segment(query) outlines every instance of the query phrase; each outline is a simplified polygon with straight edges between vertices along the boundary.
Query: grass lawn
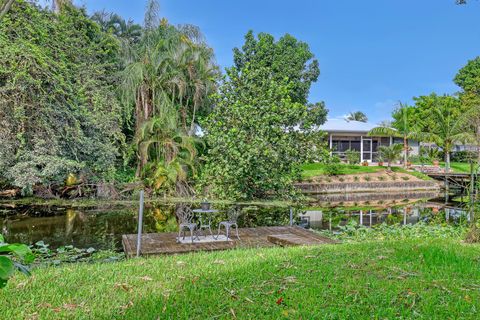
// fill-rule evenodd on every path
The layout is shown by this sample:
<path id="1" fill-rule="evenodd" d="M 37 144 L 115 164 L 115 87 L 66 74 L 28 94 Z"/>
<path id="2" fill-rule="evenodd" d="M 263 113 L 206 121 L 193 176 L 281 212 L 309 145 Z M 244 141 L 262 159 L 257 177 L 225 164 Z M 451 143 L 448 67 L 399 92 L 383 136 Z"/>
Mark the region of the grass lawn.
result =
<path id="1" fill-rule="evenodd" d="M 478 319 L 480 310 L 480 245 L 463 245 L 457 241 L 444 239 L 424 240 L 419 239 L 332 245 L 304 248 L 283 248 L 236 250 L 131 260 L 107 264 L 78 264 L 34 270 L 32 277 L 16 275 L 0 293 L 0 319 L 6 319 L 218 319 L 365 319 L 369 318 Z"/>
<path id="2" fill-rule="evenodd" d="M 462 173 L 470 173 L 470 165 L 469 163 L 461 162 L 451 162 L 450 165 L 453 172 Z M 440 166 L 444 168 L 445 166 L 445 162 L 440 162 Z M 420 165 L 420 163 L 416 163 L 418 162 L 414 163 Z M 432 164 L 427 164 L 430 165 Z"/>
<path id="3" fill-rule="evenodd" d="M 365 166 L 357 165 L 339 164 L 340 169 L 338 175 L 345 175 L 365 173 L 373 173 L 385 170 L 388 168 L 384 166 Z M 317 176 L 325 175 L 325 165 L 320 163 L 311 163 L 302 166 L 302 177 L 308 179 Z M 423 180 L 432 180 L 431 178 L 424 174 L 420 172 L 412 171 L 408 171 L 401 167 L 392 167 L 392 172 L 397 172 L 409 174 Z"/>
<path id="4" fill-rule="evenodd" d="M 470 173 L 470 165 L 469 163 L 455 162 L 451 162 L 450 166 L 454 171 L 455 172 L 466 173 Z M 444 167 L 446 163 L 442 163 L 442 167 Z"/>
<path id="5" fill-rule="evenodd" d="M 340 170 L 340 174 L 345 175 L 349 174 L 368 173 L 373 173 L 385 169 L 384 167 L 374 166 L 349 165 L 347 164 L 339 164 Z M 302 166 L 302 177 L 307 178 L 323 175 L 325 174 L 325 165 L 321 163 L 309 163 L 311 164 L 306 164 Z"/>

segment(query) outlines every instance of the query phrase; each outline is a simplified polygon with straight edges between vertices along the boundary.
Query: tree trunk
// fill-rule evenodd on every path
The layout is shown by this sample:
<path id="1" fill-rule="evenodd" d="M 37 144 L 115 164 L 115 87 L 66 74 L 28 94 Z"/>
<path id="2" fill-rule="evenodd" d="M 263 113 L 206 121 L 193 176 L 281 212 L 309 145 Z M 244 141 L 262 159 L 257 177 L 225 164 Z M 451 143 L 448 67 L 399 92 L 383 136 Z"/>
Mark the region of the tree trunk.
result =
<path id="1" fill-rule="evenodd" d="M 403 163 L 404 168 L 406 168 L 408 159 L 408 140 L 406 136 L 404 136 L 404 165 Z"/>
<path id="2" fill-rule="evenodd" d="M 10 9 L 12 5 L 15 0 L 3 0 L 0 5 L 0 22 L 6 14 L 7 14 Z"/>
<path id="3" fill-rule="evenodd" d="M 448 173 L 450 172 L 450 151 L 446 150 L 445 151 L 445 172 Z"/>

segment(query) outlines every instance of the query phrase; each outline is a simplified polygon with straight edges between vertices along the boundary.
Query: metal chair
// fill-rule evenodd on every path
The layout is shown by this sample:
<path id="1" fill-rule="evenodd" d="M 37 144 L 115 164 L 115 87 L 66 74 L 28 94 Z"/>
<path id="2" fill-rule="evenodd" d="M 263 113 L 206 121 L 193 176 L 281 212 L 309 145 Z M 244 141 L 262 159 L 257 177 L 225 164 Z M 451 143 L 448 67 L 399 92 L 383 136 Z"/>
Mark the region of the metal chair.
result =
<path id="1" fill-rule="evenodd" d="M 183 230 L 183 239 L 185 239 L 185 231 L 186 229 L 190 230 L 192 244 L 194 241 L 194 237 L 198 237 L 196 238 L 199 239 L 196 230 L 197 232 L 197 223 L 194 223 L 193 220 L 194 215 L 190 207 L 184 205 L 180 205 L 177 209 L 176 211 L 176 215 L 178 219 L 179 223 L 179 232 L 177 240 L 177 242 L 180 242 L 180 238 Z"/>
<path id="2" fill-rule="evenodd" d="M 238 232 L 238 227 L 237 220 L 241 213 L 241 210 L 237 207 L 233 207 L 228 210 L 227 215 L 227 219 L 229 219 L 225 221 L 221 221 L 218 226 L 218 230 L 217 239 L 219 238 L 221 229 L 221 226 L 224 226 L 226 234 L 227 240 L 229 239 L 230 229 L 235 226 L 236 236 L 238 240 L 240 240 Z"/>

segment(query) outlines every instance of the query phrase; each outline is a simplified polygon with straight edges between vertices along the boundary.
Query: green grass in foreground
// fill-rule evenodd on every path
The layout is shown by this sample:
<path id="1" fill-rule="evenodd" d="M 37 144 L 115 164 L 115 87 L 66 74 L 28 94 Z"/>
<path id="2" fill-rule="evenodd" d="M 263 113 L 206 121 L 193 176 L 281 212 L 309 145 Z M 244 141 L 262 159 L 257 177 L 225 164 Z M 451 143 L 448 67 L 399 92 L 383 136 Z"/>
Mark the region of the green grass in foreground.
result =
<path id="1" fill-rule="evenodd" d="M 446 239 L 422 240 L 406 240 L 332 245 L 304 248 L 285 248 L 238 250 L 141 259 L 108 264 L 76 264 L 69 266 L 34 270 L 32 278 L 17 274 L 0 293 L 0 319 L 112 319 L 116 318 L 135 319 L 254 319 L 368 319 L 418 318 L 429 319 L 477 319 L 480 308 L 480 247 Z"/>

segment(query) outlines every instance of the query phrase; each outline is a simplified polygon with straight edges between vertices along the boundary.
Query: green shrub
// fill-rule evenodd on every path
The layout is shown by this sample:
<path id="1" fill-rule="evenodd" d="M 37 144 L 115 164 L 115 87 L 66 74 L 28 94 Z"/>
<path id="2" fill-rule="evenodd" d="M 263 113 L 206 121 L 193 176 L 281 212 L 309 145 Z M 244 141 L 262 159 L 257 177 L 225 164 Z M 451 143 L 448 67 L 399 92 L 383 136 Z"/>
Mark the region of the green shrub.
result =
<path id="1" fill-rule="evenodd" d="M 360 156 L 360 152 L 355 150 L 353 150 L 349 149 L 345 152 L 348 164 L 359 164 L 361 159 Z"/>
<path id="2" fill-rule="evenodd" d="M 468 162 L 473 159 L 476 159 L 477 157 L 476 153 L 472 151 L 458 151 L 451 154 L 451 161 L 454 162 Z"/>
<path id="3" fill-rule="evenodd" d="M 370 181 L 371 179 L 371 177 L 369 176 L 364 176 L 364 180 L 366 181 Z"/>

